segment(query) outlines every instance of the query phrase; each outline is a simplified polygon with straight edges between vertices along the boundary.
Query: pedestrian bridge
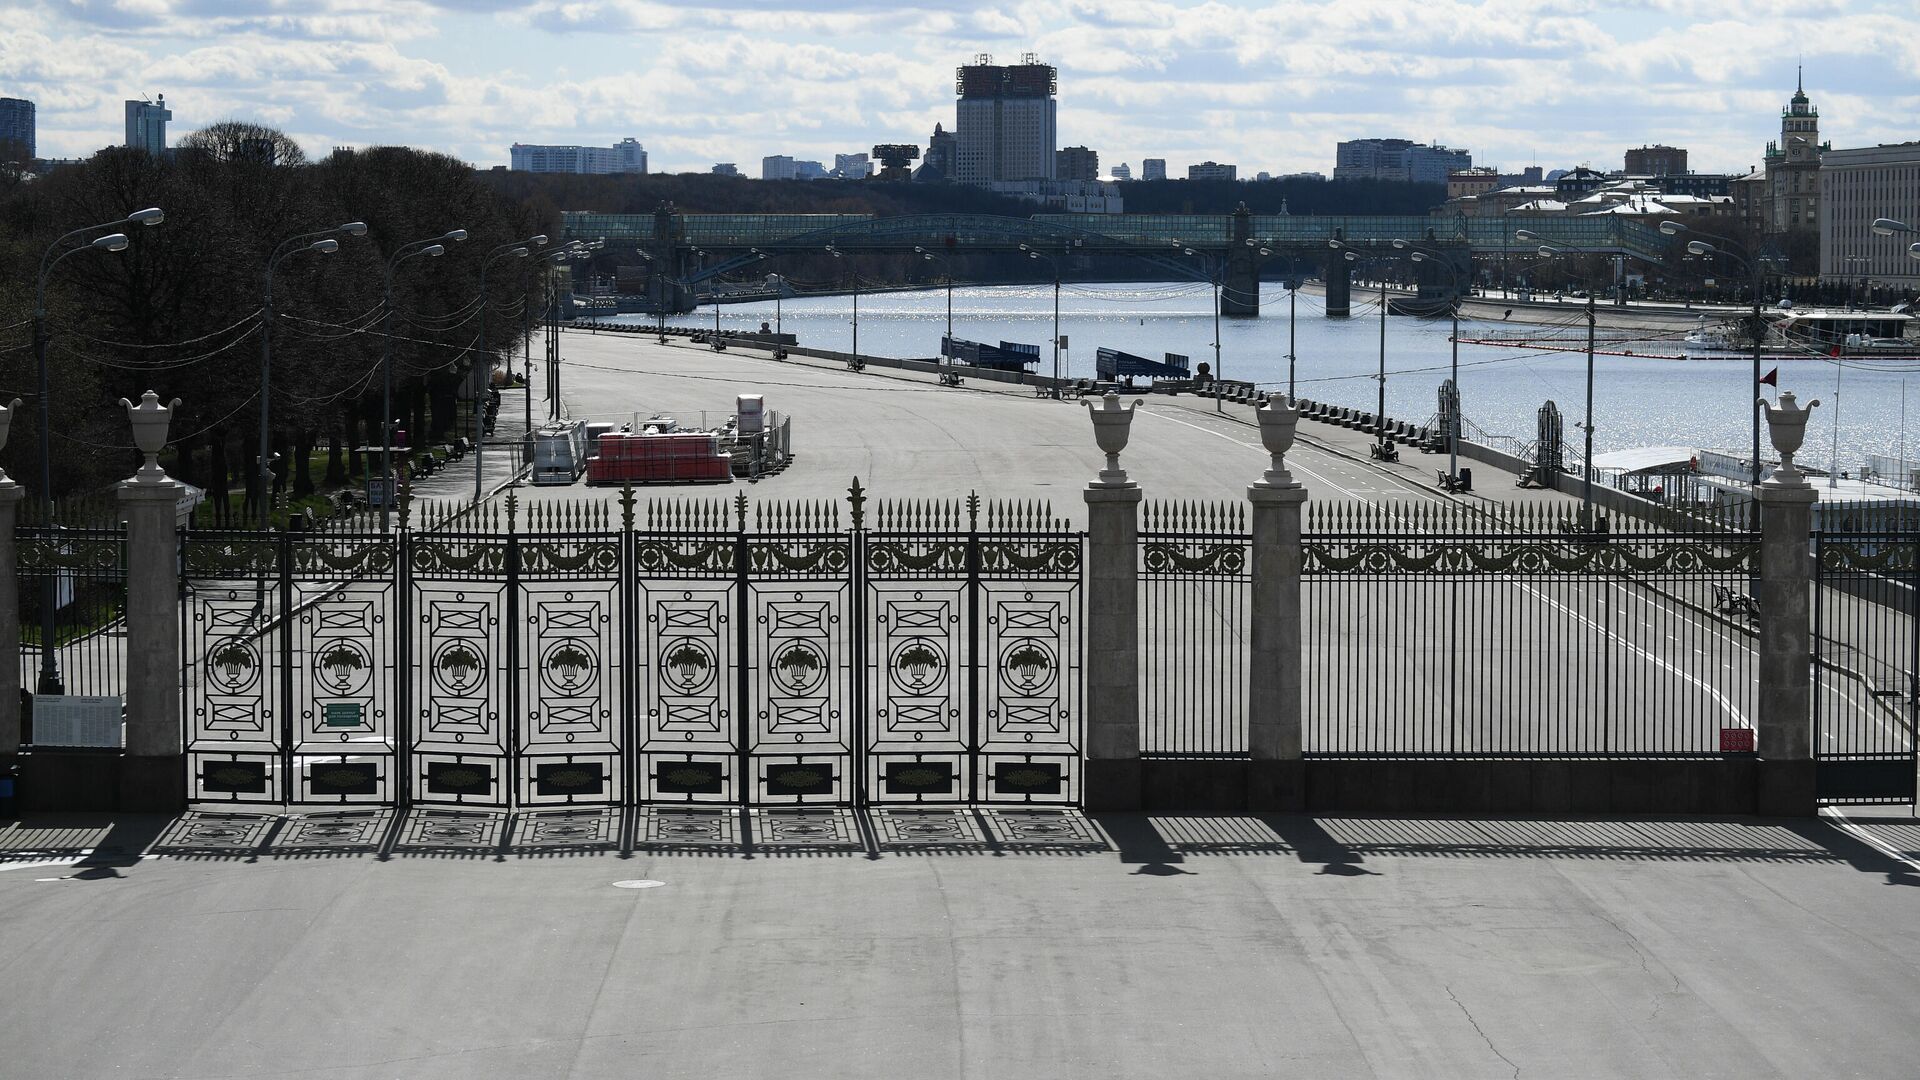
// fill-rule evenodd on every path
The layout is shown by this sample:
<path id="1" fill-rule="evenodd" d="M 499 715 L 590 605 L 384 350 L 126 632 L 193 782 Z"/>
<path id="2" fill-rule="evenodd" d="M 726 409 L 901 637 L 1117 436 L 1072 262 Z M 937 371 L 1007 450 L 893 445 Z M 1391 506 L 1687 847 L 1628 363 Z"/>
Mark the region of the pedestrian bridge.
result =
<path id="1" fill-rule="evenodd" d="M 1497 218 L 1413 216 L 1331 216 L 1235 214 L 1038 214 L 1027 217 L 974 214 L 883 216 L 860 214 L 684 214 L 665 208 L 650 214 L 564 213 L 565 239 L 598 239 L 637 246 L 655 269 L 655 300 L 679 310 L 691 309 L 696 286 L 776 256 L 833 249 L 846 254 L 924 251 L 945 255 L 1037 252 L 1047 258 L 1100 255 L 1140 257 L 1180 279 L 1220 281 L 1222 314 L 1257 315 L 1259 276 L 1271 263 L 1284 260 L 1290 271 L 1320 272 L 1329 282 L 1329 315 L 1345 314 L 1349 264 L 1329 248 L 1336 239 L 1379 256 L 1404 259 L 1409 252 L 1393 247 L 1396 240 L 1428 248 L 1446 262 L 1421 268 L 1423 286 L 1452 293 L 1472 273 L 1471 260 L 1533 253 L 1539 242 L 1516 242 L 1514 232 L 1527 228 L 1547 243 L 1587 253 L 1660 261 L 1672 243 L 1651 224 L 1615 217 L 1512 216 Z"/>

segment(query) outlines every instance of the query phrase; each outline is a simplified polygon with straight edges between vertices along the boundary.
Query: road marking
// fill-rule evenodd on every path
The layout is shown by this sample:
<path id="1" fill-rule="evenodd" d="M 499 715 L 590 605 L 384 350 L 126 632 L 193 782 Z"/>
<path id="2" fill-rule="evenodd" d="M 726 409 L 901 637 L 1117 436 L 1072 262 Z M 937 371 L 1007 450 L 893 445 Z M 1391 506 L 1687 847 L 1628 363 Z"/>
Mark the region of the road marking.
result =
<path id="1" fill-rule="evenodd" d="M 1846 817 L 1842 811 L 1835 807 L 1823 807 L 1819 812 L 1820 816 L 1838 828 L 1912 871 L 1920 872 L 1920 864 L 1903 852 L 1886 843 Z"/>

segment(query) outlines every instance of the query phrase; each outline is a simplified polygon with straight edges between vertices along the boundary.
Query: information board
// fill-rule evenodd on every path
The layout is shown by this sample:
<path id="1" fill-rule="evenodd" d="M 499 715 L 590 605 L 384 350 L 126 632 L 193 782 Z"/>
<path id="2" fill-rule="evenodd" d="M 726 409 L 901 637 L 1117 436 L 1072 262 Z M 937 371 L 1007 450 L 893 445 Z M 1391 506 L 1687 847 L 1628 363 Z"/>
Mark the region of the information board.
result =
<path id="1" fill-rule="evenodd" d="M 116 696 L 38 695 L 33 698 L 32 733 L 34 746 L 50 746 L 124 748 L 123 700 Z"/>

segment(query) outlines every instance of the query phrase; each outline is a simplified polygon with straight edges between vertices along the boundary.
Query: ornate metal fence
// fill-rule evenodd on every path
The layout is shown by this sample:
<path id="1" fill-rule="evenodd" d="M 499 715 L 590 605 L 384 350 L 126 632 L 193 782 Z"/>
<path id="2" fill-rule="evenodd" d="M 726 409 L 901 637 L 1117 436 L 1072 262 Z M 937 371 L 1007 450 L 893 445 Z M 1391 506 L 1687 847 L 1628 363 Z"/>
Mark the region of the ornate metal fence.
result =
<path id="1" fill-rule="evenodd" d="M 855 486 L 845 528 L 839 503 L 660 502 L 636 514 L 635 501 L 505 507 L 402 526 L 398 535 L 187 533 L 183 538 L 187 737 L 192 798 L 203 803 L 399 802 L 492 807 L 664 802 L 765 805 L 992 801 L 1072 803 L 1079 801 L 1082 535 L 1037 507 L 911 505 L 877 507 L 878 528 L 865 527 L 865 495 Z"/>
<path id="2" fill-rule="evenodd" d="M 1247 671 L 1249 638 L 1250 544 L 1244 504 L 1145 503 L 1139 545 L 1142 754 L 1160 757 L 1234 757 L 1248 754 Z"/>
<path id="3" fill-rule="evenodd" d="M 1570 532 L 1564 506 L 1516 506 L 1488 514 L 1462 504 L 1403 506 L 1311 506 L 1304 541 L 1305 749 L 1313 757 L 1683 757 L 1752 750 L 1755 647 L 1749 619 L 1758 545 L 1750 533 L 1698 526 L 1685 533 L 1616 521 L 1613 532 Z"/>
<path id="4" fill-rule="evenodd" d="M 40 526 L 21 527 L 16 531 L 21 637 L 21 685 L 31 691 L 44 686 L 48 693 L 89 696 L 121 696 L 125 689 L 125 534 L 123 528 L 69 528 Z"/>
<path id="5" fill-rule="evenodd" d="M 1920 633 L 1916 632 L 1916 595 L 1920 595 L 1920 513 L 1909 506 L 1824 504 L 1815 538 L 1813 737 L 1817 796 L 1827 803 L 1912 803 L 1916 793 L 1916 717 L 1920 702 Z"/>

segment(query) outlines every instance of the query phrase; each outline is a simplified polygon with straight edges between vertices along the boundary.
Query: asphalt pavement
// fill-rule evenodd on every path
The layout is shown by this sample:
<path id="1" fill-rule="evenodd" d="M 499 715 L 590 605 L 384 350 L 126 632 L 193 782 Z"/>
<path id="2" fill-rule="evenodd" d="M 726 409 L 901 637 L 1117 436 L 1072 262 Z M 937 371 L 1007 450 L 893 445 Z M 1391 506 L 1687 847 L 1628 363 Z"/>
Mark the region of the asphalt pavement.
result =
<path id="1" fill-rule="evenodd" d="M 1531 1077 L 1910 1077 L 1920 1038 L 1910 1005 L 1920 993 L 1920 874 L 1884 838 L 1913 837 L 1911 817 L 1843 827 L 1833 822 L 1094 817 L 1033 820 L 990 810 L 915 817 L 727 818 L 707 844 L 647 843 L 661 832 L 649 817 L 608 824 L 592 814 L 342 819 L 61 820 L 0 831 L 0 972 L 0 1074 L 11 1077 L 710 1078 Z"/>

